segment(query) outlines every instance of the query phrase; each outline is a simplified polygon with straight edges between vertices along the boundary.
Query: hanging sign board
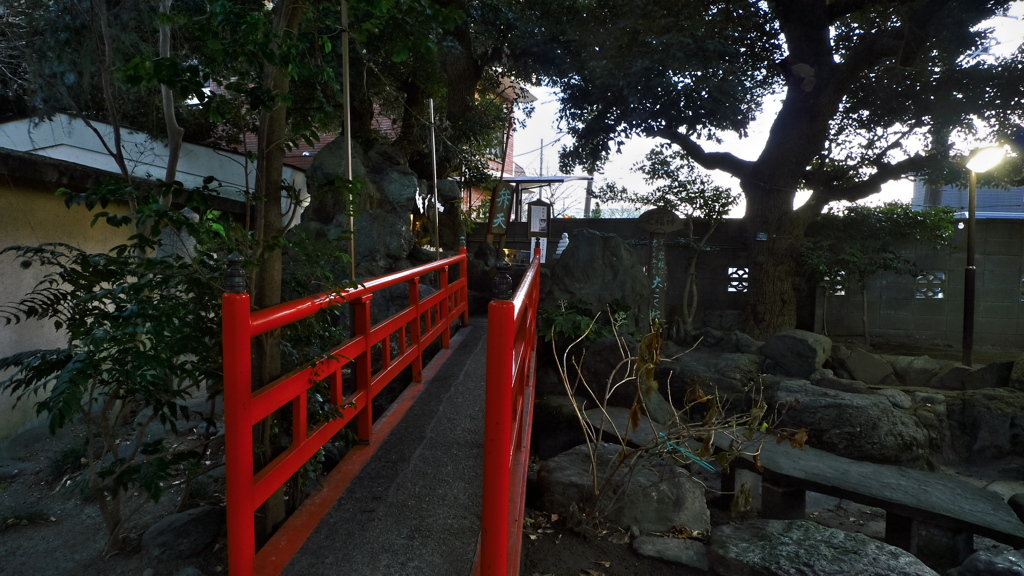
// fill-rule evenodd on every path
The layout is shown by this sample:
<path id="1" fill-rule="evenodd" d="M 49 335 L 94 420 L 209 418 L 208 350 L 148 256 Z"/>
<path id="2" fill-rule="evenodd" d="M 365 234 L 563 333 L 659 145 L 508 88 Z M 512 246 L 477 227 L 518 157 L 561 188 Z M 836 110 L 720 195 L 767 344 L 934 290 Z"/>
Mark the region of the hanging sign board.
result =
<path id="1" fill-rule="evenodd" d="M 492 201 L 495 203 L 493 212 L 494 216 L 492 221 L 488 223 L 489 233 L 503 235 L 507 233 L 508 224 L 510 219 L 513 205 L 513 195 L 512 184 L 507 183 L 503 183 L 501 187 L 495 191 Z"/>
<path id="2" fill-rule="evenodd" d="M 541 252 L 541 263 L 546 263 L 547 248 L 552 210 L 551 204 L 541 201 L 535 201 L 528 204 L 528 225 L 531 248 L 539 241 L 539 245 Z"/>
<path id="3" fill-rule="evenodd" d="M 535 201 L 528 204 L 528 211 L 529 233 L 529 237 L 540 237 L 547 238 L 549 234 L 549 222 L 551 215 L 551 204 L 541 201 Z"/>

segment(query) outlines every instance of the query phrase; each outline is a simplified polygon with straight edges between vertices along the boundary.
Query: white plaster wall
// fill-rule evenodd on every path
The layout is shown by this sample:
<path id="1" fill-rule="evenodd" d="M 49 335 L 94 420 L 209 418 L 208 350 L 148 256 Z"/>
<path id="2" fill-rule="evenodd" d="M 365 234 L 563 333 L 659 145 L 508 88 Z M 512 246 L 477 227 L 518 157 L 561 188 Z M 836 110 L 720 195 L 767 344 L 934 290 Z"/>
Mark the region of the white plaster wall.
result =
<path id="1" fill-rule="evenodd" d="M 52 190 L 29 189 L 0 185 L 0 248 L 12 245 L 34 245 L 46 242 L 64 242 L 92 252 L 101 252 L 126 241 L 132 231 L 131 227 L 115 228 L 99 223 L 94 227 L 89 226 L 93 215 L 81 206 L 65 207 L 62 200 L 54 195 Z M 24 350 L 59 347 L 63 344 L 62 337 L 51 324 L 32 322 L 4 326 L 0 321 L 0 358 Z M 17 300 L 34 287 L 47 271 L 35 268 L 22 269 L 10 253 L 0 256 L 0 305 Z M 14 399 L 8 395 L 0 394 L 0 448 L 13 435 L 36 422 L 34 400 L 21 401 L 13 411 Z M 108 211 L 127 213 L 127 209 L 111 206 Z"/>
<path id="2" fill-rule="evenodd" d="M 113 148 L 113 130 L 110 125 L 96 122 L 91 123 L 103 136 L 103 141 L 82 119 L 60 114 L 50 120 L 24 119 L 0 124 L 0 147 L 32 153 L 96 168 L 116 174 L 121 173 L 113 158 L 105 149 L 103 143 Z M 211 186 L 223 197 L 238 200 L 244 200 L 246 190 L 252 190 L 255 180 L 255 167 L 241 154 L 187 143 L 183 143 L 176 178 L 187 188 L 199 188 L 207 176 L 218 178 Z M 122 129 L 122 149 L 131 175 L 144 179 L 155 180 L 164 179 L 168 150 L 166 142 L 132 130 Z M 282 178 L 297 189 L 303 206 L 309 203 L 305 175 L 303 171 L 286 166 Z M 291 204 L 283 197 L 282 208 L 286 223 Z"/>

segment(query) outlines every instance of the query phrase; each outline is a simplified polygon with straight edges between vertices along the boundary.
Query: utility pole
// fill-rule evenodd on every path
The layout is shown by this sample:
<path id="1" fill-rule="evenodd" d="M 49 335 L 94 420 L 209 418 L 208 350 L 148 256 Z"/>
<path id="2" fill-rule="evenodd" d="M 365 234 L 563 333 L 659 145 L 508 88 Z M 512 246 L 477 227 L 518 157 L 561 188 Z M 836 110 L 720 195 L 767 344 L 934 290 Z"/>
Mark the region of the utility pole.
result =
<path id="1" fill-rule="evenodd" d="M 592 195 L 593 189 L 593 171 L 588 172 L 590 179 L 587 183 L 585 199 L 584 210 L 583 218 L 590 218 L 591 206 Z"/>

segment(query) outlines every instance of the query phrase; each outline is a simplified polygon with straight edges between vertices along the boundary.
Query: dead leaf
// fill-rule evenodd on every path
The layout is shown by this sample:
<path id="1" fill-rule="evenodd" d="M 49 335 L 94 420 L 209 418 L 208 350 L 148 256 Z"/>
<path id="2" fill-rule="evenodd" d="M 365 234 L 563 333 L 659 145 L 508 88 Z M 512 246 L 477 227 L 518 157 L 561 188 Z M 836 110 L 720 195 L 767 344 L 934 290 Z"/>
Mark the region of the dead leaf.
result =
<path id="1" fill-rule="evenodd" d="M 553 522 L 558 520 L 559 519 L 559 515 L 557 514 L 551 514 L 550 521 Z"/>
<path id="2" fill-rule="evenodd" d="M 594 561 L 594 563 L 601 565 L 606 568 L 610 567 L 611 563 L 610 561 Z"/>
<path id="3" fill-rule="evenodd" d="M 609 541 L 616 544 L 627 544 L 630 540 L 630 536 L 628 532 L 620 532 L 612 535 L 608 537 Z"/>

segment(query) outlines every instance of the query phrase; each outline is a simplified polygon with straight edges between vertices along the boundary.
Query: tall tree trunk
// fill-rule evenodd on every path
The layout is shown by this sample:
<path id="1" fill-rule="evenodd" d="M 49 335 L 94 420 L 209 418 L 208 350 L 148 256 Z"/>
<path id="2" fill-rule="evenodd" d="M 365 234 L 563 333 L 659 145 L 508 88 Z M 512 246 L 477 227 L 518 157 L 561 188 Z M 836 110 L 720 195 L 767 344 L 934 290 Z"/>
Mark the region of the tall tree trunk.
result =
<path id="1" fill-rule="evenodd" d="M 807 224 L 801 213 L 793 211 L 792 204 L 795 193 L 782 190 L 749 190 L 750 184 L 744 183 L 747 201 L 746 230 L 751 243 L 751 253 L 747 307 L 748 332 L 759 339 L 780 331 L 795 328 L 797 318 L 797 299 L 794 281 L 797 276 L 797 265 L 800 244 Z"/>
<path id="2" fill-rule="evenodd" d="M 281 250 L 273 240 L 283 235 L 281 187 L 287 130 L 287 107 L 279 100 L 272 109 L 261 110 L 259 118 L 256 177 L 255 187 L 257 202 L 256 234 L 263 251 L 259 267 L 254 277 L 253 302 L 258 309 L 266 308 L 281 302 L 282 259 Z M 281 336 L 278 330 L 257 338 L 254 347 L 253 386 L 266 385 L 281 374 Z M 295 33 L 307 7 L 296 0 L 280 0 L 275 8 L 274 37 L 281 37 Z M 287 69 L 267 62 L 263 67 L 264 86 L 279 98 L 290 91 L 290 76 Z M 284 510 L 283 490 L 278 490 L 263 507 L 262 541 L 283 520 Z M 276 443 L 270 436 L 270 423 L 266 421 L 254 431 L 256 445 L 263 448 L 261 456 L 269 460 Z M 258 466 L 267 463 L 258 461 Z"/>
<path id="3" fill-rule="evenodd" d="M 176 173 L 184 131 L 178 123 L 176 118 L 174 96 L 173 90 L 166 84 L 161 84 L 162 105 L 168 140 L 168 159 L 165 171 L 164 181 L 168 183 L 173 182 L 176 178 Z M 171 58 L 171 31 L 170 26 L 166 21 L 162 21 L 159 26 L 159 57 L 164 58 Z M 162 15 L 169 16 L 173 0 L 160 0 L 159 10 Z M 168 197 L 165 201 L 168 207 L 172 199 Z"/>

